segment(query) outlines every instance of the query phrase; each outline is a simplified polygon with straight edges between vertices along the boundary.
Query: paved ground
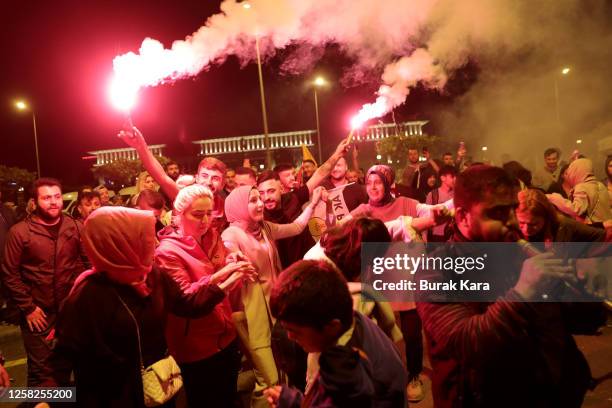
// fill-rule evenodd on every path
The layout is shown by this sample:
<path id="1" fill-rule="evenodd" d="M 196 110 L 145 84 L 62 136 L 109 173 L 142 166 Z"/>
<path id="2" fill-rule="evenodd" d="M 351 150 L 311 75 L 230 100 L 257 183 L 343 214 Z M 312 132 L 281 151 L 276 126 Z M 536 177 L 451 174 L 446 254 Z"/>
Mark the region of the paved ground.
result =
<path id="1" fill-rule="evenodd" d="M 612 408 L 612 319 L 611 317 L 599 336 L 575 336 L 579 347 L 586 357 L 590 365 L 593 377 L 600 380 L 600 382 L 594 391 L 589 391 L 586 396 L 583 405 L 584 408 Z M 423 408 L 429 408 L 433 407 L 433 403 L 430 390 L 431 384 L 427 376 L 422 376 L 428 393 L 422 402 L 410 404 L 410 407 Z M 430 365 L 425 355 L 425 367 L 426 374 L 430 369 Z"/>
<path id="2" fill-rule="evenodd" d="M 583 407 L 588 408 L 612 408 L 612 319 L 610 319 L 607 326 L 603 328 L 601 336 L 576 336 L 579 347 L 585 355 L 590 364 L 594 378 L 602 380 L 597 388 L 586 395 Z M 13 380 L 12 386 L 19 387 L 25 386 L 26 374 L 25 356 L 18 327 L 2 325 L 0 329 L 0 348 L 7 359 L 6 368 Z M 419 408 L 429 408 L 434 406 L 431 398 L 430 383 L 427 375 L 430 365 L 425 356 L 425 374 L 423 378 L 427 392 L 426 398 L 420 402 L 409 406 Z M 0 404 L 3 407 L 15 407 L 15 404 Z"/>

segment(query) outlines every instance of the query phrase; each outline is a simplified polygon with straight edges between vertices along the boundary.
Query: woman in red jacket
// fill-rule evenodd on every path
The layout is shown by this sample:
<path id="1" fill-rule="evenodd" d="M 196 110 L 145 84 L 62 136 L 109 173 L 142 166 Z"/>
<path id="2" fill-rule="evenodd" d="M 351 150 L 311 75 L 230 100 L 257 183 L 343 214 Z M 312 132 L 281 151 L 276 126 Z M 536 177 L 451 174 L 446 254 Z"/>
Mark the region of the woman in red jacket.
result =
<path id="1" fill-rule="evenodd" d="M 237 376 L 240 364 L 235 328 L 232 323 L 230 305 L 227 298 L 216 306 L 212 312 L 200 318 L 192 319 L 169 315 L 167 324 L 166 335 L 169 350 L 181 367 L 189 406 L 227 407 L 232 405 L 236 394 Z M 213 207 L 213 196 L 209 188 L 199 185 L 192 185 L 181 189 L 174 202 L 175 224 L 159 232 L 160 244 L 156 251 L 155 258 L 158 265 L 169 273 L 185 292 L 190 292 L 193 284 L 206 276 L 210 277 L 211 284 L 238 270 L 250 274 L 255 271 L 248 261 L 237 261 L 237 255 L 228 256 L 221 240 L 219 232 L 211 226 Z"/>

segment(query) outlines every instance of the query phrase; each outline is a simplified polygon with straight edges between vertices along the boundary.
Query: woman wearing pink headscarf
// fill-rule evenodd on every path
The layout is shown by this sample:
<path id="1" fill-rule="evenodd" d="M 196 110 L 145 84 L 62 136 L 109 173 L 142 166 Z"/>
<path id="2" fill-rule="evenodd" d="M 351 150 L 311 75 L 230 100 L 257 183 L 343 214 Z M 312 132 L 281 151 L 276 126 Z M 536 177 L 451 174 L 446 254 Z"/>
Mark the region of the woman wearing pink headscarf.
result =
<path id="1" fill-rule="evenodd" d="M 243 284 L 238 304 L 234 306 L 234 310 L 240 310 L 233 315 L 240 338 L 249 352 L 254 365 L 257 382 L 253 404 L 265 403 L 265 398 L 257 398 L 264 389 L 277 383 L 279 379 L 271 348 L 271 330 L 273 323 L 268 303 L 271 288 L 282 267 L 275 243 L 276 240 L 298 235 L 304 230 L 321 196 L 321 189 L 315 189 L 310 203 L 298 218 L 292 224 L 277 224 L 263 220 L 264 205 L 256 188 L 251 186 L 241 186 L 233 190 L 225 200 L 225 214 L 230 225 L 221 235 L 226 247 L 231 251 L 241 251 L 254 266 L 258 275 L 257 282 Z"/>
<path id="2" fill-rule="evenodd" d="M 192 285 L 191 290 L 185 293 L 168 274 L 153 267 L 155 243 L 155 218 L 151 212 L 119 207 L 102 207 L 87 218 L 82 236 L 84 248 L 93 268 L 79 276 L 58 317 L 55 335 L 57 341 L 50 364 L 55 384 L 63 386 L 69 385 L 70 373 L 74 371 L 79 406 L 96 407 L 145 407 L 141 371 L 141 355 L 143 367 L 147 367 L 165 357 L 167 352 L 164 323 L 168 312 L 187 317 L 196 317 L 208 314 L 243 277 L 241 272 L 234 273 L 221 282 L 210 284 L 209 277 L 204 277 Z M 173 405 L 172 399 L 167 405 Z"/>

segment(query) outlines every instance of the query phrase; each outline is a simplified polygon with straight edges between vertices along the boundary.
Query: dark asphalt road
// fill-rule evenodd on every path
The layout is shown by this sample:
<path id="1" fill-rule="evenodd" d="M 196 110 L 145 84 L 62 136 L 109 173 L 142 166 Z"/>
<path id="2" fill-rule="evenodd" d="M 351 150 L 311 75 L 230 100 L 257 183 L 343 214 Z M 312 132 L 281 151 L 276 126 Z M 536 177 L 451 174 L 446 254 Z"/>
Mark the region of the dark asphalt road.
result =
<path id="1" fill-rule="evenodd" d="M 602 334 L 598 336 L 576 336 L 577 343 L 589 362 L 594 378 L 602 380 L 595 390 L 587 393 L 583 407 L 588 408 L 612 408 L 612 319 L 609 319 L 607 326 L 602 329 Z M 25 386 L 26 374 L 25 355 L 18 327 L 2 325 L 0 329 L 0 348 L 7 359 L 6 368 L 13 380 L 12 386 L 19 387 Z M 410 405 L 411 407 L 424 408 L 434 407 L 431 397 L 429 380 L 425 374 L 423 378 L 427 391 L 427 397 L 419 403 Z M 1 407 L 15 407 L 17 404 L 0 403 Z M 426 356 L 425 366 L 430 367 Z"/>

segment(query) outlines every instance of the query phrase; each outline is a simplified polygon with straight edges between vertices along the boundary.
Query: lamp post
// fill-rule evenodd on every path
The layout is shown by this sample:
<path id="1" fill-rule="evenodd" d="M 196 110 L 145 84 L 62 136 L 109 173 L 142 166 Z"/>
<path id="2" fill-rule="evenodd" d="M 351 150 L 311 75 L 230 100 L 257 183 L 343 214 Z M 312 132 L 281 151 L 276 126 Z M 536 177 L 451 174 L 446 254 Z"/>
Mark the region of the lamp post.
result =
<path id="1" fill-rule="evenodd" d="M 26 102 L 20 100 L 15 103 L 16 108 L 21 111 L 25 111 L 29 110 L 32 114 L 33 129 L 35 145 L 36 162 L 37 168 L 37 177 L 40 178 L 41 176 L 39 156 L 38 142 L 37 137 L 37 130 L 35 112 L 30 108 Z"/>
<path id="2" fill-rule="evenodd" d="M 259 42 L 259 37 L 256 32 L 255 37 L 255 43 L 258 73 L 260 97 L 261 101 L 262 116 L 264 131 L 264 142 L 266 153 L 266 166 L 268 169 L 272 169 L 272 152 L 270 148 L 270 142 L 268 126 L 266 104 L 261 62 Z M 242 2 L 242 7 L 246 10 L 250 10 L 252 7 L 250 3 L 246 1 Z"/>
<path id="3" fill-rule="evenodd" d="M 554 81 L 555 101 L 555 105 L 557 121 L 560 126 L 561 123 L 560 117 L 559 100 L 559 90 L 558 79 L 558 75 L 555 75 Z M 569 67 L 564 67 L 561 71 L 561 75 L 565 76 L 569 74 L 571 70 Z"/>
<path id="4" fill-rule="evenodd" d="M 315 108 L 316 123 L 317 131 L 317 140 L 318 154 L 319 166 L 322 162 L 321 144 L 320 131 L 319 113 L 318 106 L 318 101 L 317 88 L 325 86 L 327 83 L 323 77 L 319 76 L 313 81 L 313 85 Z"/>
<path id="5" fill-rule="evenodd" d="M 259 86 L 261 102 L 263 124 L 264 130 L 264 143 L 266 151 L 266 168 L 271 169 L 272 167 L 272 152 L 270 148 L 270 142 L 268 126 L 267 115 L 264 86 L 262 72 L 259 43 L 259 38 L 256 34 L 255 40 L 258 71 L 259 82 Z"/>

